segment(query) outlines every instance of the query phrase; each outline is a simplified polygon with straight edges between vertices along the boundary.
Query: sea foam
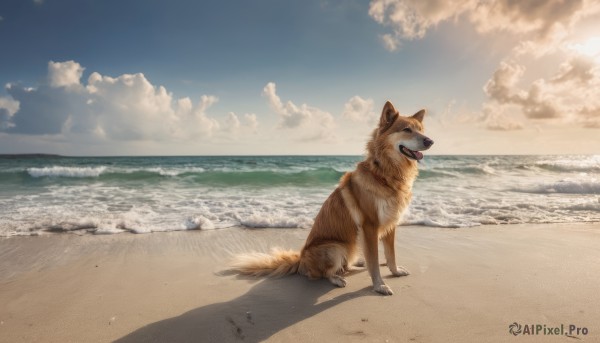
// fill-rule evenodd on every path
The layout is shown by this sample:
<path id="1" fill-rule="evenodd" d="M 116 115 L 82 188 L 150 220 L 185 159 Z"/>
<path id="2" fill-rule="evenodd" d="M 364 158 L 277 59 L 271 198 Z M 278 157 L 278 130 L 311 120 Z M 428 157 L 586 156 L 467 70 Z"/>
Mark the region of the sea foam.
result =
<path id="1" fill-rule="evenodd" d="M 30 176 L 38 178 L 39 177 L 74 177 L 78 178 L 93 177 L 97 177 L 101 175 L 107 168 L 105 166 L 93 167 L 72 167 L 56 166 L 47 167 L 37 168 L 34 167 L 25 169 Z"/>

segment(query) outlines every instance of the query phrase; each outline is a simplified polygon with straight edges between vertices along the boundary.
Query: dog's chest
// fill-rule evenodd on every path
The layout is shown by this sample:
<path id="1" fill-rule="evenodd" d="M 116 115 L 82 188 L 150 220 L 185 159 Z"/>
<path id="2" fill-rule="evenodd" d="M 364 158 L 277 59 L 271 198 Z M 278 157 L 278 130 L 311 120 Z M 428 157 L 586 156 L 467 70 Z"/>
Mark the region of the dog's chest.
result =
<path id="1" fill-rule="evenodd" d="M 375 199 L 375 207 L 380 227 L 387 227 L 391 225 L 396 225 L 400 217 L 400 207 L 398 201 L 395 199 Z"/>

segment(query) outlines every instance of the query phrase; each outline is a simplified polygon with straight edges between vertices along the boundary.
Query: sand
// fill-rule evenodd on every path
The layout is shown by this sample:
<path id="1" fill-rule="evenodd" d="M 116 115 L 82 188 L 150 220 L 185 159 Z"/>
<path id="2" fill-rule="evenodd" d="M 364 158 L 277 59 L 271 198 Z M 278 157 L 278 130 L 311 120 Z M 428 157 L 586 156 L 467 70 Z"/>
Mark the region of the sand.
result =
<path id="1" fill-rule="evenodd" d="M 368 274 L 365 270 L 347 276 L 347 288 L 335 288 L 325 280 L 311 281 L 299 275 L 270 280 L 241 277 L 226 272 L 226 261 L 231 254 L 252 250 L 267 251 L 269 247 L 300 248 L 308 231 L 299 229 L 275 229 L 253 230 L 235 228 L 222 230 L 161 233 L 141 235 L 79 236 L 71 234 L 58 234 L 36 237 L 16 237 L 0 240 L 0 342 L 324 342 L 549 342 L 600 341 L 600 224 L 562 224 L 558 225 L 527 225 L 489 226 L 464 229 L 445 229 L 425 227 L 402 227 L 397 234 L 397 261 L 413 273 L 407 277 L 393 278 L 385 266 L 380 267 L 387 283 L 396 293 L 386 298 L 373 292 Z M 513 321 L 523 325 L 543 325 L 568 329 L 571 324 L 586 329 L 587 334 L 568 336 L 527 335 L 515 337 L 508 332 Z"/>

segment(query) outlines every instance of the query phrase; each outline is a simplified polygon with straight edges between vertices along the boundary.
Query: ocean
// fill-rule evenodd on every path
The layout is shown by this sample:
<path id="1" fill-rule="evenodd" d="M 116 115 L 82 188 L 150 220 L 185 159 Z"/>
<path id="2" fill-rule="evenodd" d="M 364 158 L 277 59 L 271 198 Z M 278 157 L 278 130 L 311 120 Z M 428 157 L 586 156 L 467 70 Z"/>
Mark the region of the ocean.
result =
<path id="1" fill-rule="evenodd" d="M 309 228 L 322 203 L 334 189 L 343 172 L 353 169 L 362 156 L 318 156 L 112 157 L 4 156 L 0 159 L 0 237 L 57 233 L 94 234 L 145 233 L 181 230 L 209 230 L 230 227 L 263 228 Z M 413 199 L 400 224 L 456 228 L 484 225 L 536 223 L 571 223 L 600 221 L 600 156 L 567 155 L 563 156 L 426 156 L 419 166 L 420 172 L 413 188 Z"/>

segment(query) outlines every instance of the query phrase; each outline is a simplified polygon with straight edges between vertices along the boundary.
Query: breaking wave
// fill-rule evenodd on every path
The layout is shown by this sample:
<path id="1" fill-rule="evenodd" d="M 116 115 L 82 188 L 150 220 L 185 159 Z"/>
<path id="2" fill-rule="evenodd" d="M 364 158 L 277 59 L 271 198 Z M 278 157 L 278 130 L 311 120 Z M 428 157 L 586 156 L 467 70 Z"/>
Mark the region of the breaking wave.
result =
<path id="1" fill-rule="evenodd" d="M 176 177 L 188 182 L 221 186 L 238 186 L 243 185 L 268 187 L 285 185 L 296 186 L 312 186 L 316 184 L 335 184 L 344 173 L 333 168 L 321 168 L 296 171 L 282 170 L 216 170 L 208 171 L 200 167 L 178 168 L 169 168 L 155 167 L 142 169 L 122 168 L 113 168 L 105 166 L 85 167 L 50 166 L 38 168 L 26 168 L 26 174 L 33 178 L 93 178 L 103 181 L 119 181 L 146 180 L 156 178 Z M 19 173 L 15 171 L 11 173 Z"/>
<path id="2" fill-rule="evenodd" d="M 593 179 L 566 179 L 553 182 L 544 182 L 515 188 L 512 190 L 519 192 L 542 194 L 551 194 L 555 193 L 564 194 L 600 194 L 600 181 Z"/>
<path id="3" fill-rule="evenodd" d="M 43 177 L 72 177 L 76 178 L 97 177 L 101 175 L 107 168 L 105 166 L 95 167 L 72 167 L 54 166 L 49 167 L 45 167 L 37 168 L 34 167 L 26 169 L 27 173 L 32 177 L 36 178 Z"/>

